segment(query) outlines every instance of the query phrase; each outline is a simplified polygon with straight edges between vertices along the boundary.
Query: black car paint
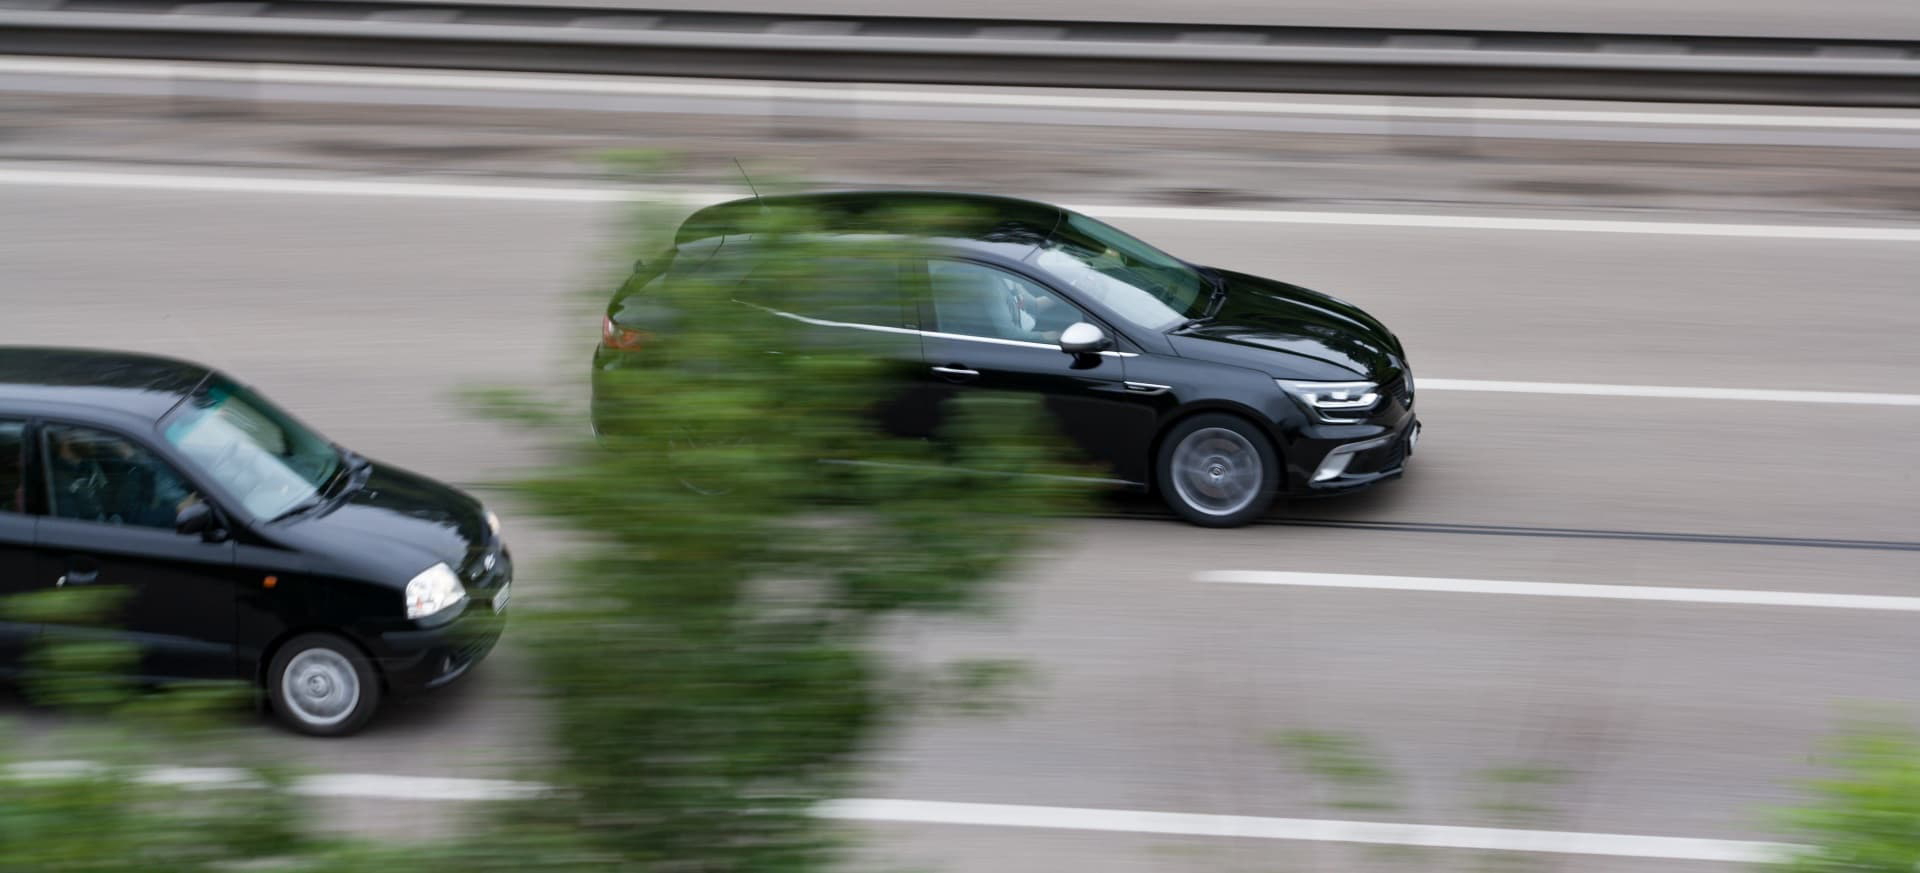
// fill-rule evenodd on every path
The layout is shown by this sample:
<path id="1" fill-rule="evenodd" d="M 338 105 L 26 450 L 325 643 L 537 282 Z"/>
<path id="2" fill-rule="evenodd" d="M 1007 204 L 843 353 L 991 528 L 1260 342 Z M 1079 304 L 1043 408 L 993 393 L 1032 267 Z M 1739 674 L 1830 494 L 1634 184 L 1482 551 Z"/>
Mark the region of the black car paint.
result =
<path id="1" fill-rule="evenodd" d="M 1353 490 L 1400 475 L 1417 423 L 1410 396 L 1387 398 L 1364 420 L 1332 422 L 1319 419 L 1276 385 L 1275 379 L 1310 381 L 1372 381 L 1384 386 L 1411 380 L 1402 343 L 1381 322 L 1351 303 L 1285 282 L 1195 265 L 1217 281 L 1224 298 L 1208 319 L 1166 331 L 1146 330 L 1071 288 L 1031 261 L 1039 246 L 1070 213 L 1058 207 L 1013 198 L 924 192 L 848 192 L 736 201 L 702 210 L 687 220 L 676 238 L 679 245 L 733 232 L 739 223 L 728 214 L 784 201 L 803 204 L 851 228 L 894 205 L 974 208 L 988 216 L 975 231 L 914 240 L 940 257 L 990 265 L 1029 278 L 1073 303 L 1115 343 L 1100 355 L 1069 355 L 1057 347 L 956 336 L 940 332 L 923 289 L 910 280 L 901 283 L 909 322 L 922 338 L 917 356 L 903 343 L 900 362 L 914 374 L 882 419 L 889 430 L 911 436 L 936 432 L 943 401 L 961 390 L 1007 390 L 1040 394 L 1066 434 L 1127 484 L 1150 489 L 1159 439 L 1181 420 L 1206 412 L 1228 412 L 1254 423 L 1269 436 L 1285 467 L 1280 491 L 1293 496 L 1316 496 Z M 1335 447 L 1382 438 L 1386 448 L 1362 453 L 1346 475 L 1329 482 L 1311 482 L 1319 465 Z M 602 345 L 594 352 L 593 373 L 647 364 L 640 358 Z M 614 295 L 606 313 L 618 326 L 629 311 L 646 309 L 632 300 L 640 283 L 630 282 Z M 671 314 L 654 312 L 653 330 L 670 329 Z"/>
<path id="2" fill-rule="evenodd" d="M 235 511 L 242 505 L 160 435 L 160 422 L 169 410 L 215 372 L 196 365 L 147 356 L 68 349 L 0 348 L 0 419 L 28 421 L 26 514 L 0 511 L 0 596 L 46 590 L 57 584 L 119 586 L 130 591 L 121 613 L 94 627 L 0 623 L 0 672 L 20 665 L 20 656 L 41 634 L 125 639 L 140 651 L 140 679 L 261 679 L 277 645 L 301 633 L 318 630 L 341 634 L 360 647 L 379 667 L 387 689 L 401 696 L 446 682 L 488 652 L 503 626 L 491 600 L 511 578 L 511 557 L 490 530 L 481 503 L 455 489 L 399 468 L 368 462 L 323 506 L 273 522 Z M 212 507 L 218 523 L 210 536 L 49 516 L 39 428 L 57 422 L 114 432 L 157 454 L 192 485 Z M 404 588 L 412 577 L 440 560 L 460 574 L 470 596 L 463 604 L 422 620 L 405 619 Z"/>

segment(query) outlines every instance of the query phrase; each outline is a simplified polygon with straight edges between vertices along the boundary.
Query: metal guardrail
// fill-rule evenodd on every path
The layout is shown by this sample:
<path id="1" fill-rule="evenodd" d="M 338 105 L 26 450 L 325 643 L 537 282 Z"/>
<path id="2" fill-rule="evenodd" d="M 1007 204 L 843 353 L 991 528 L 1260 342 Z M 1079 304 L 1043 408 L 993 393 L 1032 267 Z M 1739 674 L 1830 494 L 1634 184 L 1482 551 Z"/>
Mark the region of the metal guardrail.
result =
<path id="1" fill-rule="evenodd" d="M 1920 43 L 1898 41 L 1158 24 L 637 11 L 585 8 L 386 3 L 363 0 L 232 0 L 228 2 L 169 2 L 165 0 L 0 0 L 0 53 L 832 81 L 1679 101 L 1747 102 L 1920 107 Z"/>

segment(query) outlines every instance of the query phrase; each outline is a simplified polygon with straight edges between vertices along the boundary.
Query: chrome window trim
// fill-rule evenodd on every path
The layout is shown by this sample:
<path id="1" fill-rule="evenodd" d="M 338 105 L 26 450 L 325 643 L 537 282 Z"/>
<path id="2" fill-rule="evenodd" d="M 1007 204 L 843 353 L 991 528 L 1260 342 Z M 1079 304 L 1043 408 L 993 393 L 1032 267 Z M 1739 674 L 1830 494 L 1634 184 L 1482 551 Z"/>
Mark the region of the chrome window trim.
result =
<path id="1" fill-rule="evenodd" d="M 917 335 L 923 338 L 933 338 L 986 343 L 1057 351 L 1061 351 L 1058 345 L 987 337 L 979 337 L 891 326 L 843 322 L 814 318 L 779 310 L 735 298 L 735 302 L 761 309 L 766 312 L 816 326 L 833 327 L 881 332 L 903 335 Z M 1137 357 L 1139 353 L 1111 350 L 1103 350 L 1097 353 L 1102 356 L 1122 358 Z"/>

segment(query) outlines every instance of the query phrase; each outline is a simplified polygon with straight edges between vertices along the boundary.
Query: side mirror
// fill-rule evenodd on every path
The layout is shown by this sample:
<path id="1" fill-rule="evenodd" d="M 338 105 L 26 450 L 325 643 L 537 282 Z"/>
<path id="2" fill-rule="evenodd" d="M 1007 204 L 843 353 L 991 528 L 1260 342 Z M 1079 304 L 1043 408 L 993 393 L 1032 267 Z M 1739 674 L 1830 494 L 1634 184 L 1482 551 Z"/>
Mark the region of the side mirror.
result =
<path id="1" fill-rule="evenodd" d="M 1085 322 L 1076 322 L 1062 331 L 1058 340 L 1060 348 L 1067 353 L 1077 355 L 1093 354 L 1109 347 L 1114 343 L 1098 326 Z"/>
<path id="2" fill-rule="evenodd" d="M 180 510 L 176 518 L 176 531 L 183 535 L 197 535 L 210 542 L 222 542 L 226 537 L 226 531 L 220 526 L 211 506 L 204 502 L 197 502 Z"/>

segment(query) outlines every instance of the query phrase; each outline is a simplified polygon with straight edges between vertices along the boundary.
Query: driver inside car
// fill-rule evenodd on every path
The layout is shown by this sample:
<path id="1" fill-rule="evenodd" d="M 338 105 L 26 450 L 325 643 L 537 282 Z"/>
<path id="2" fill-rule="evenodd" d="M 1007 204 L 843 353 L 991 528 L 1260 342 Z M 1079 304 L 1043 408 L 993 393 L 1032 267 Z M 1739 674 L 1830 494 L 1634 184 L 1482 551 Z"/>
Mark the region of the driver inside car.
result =
<path id="1" fill-rule="evenodd" d="M 172 527 L 179 512 L 200 500 L 176 475 L 150 455 L 122 439 L 76 428 L 57 427 L 48 429 L 52 447 L 50 469 L 55 513 L 65 518 L 156 527 Z"/>

